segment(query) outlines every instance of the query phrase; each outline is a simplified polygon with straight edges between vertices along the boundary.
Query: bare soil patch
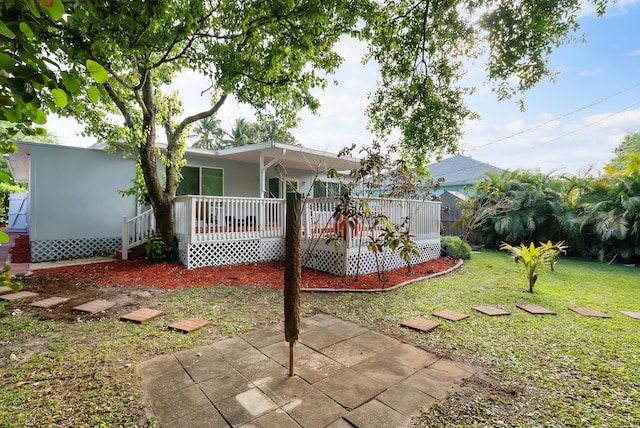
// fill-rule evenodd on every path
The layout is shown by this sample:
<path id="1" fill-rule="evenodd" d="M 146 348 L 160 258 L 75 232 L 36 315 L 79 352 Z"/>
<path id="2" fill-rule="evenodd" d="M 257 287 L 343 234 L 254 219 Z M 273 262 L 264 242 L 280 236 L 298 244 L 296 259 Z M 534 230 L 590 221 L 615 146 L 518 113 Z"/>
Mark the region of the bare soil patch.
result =
<path id="1" fill-rule="evenodd" d="M 111 311 L 100 314 L 83 314 L 73 310 L 74 307 L 95 299 L 111 300 L 118 304 L 118 313 L 128 310 L 134 310 L 139 301 L 167 291 L 195 287 L 257 287 L 271 289 L 282 289 L 284 280 L 284 268 L 281 262 L 248 264 L 225 267 L 206 267 L 188 270 L 178 263 L 151 263 L 146 259 L 142 258 L 137 260 L 119 261 L 36 270 L 33 274 L 19 278 L 25 285 L 25 289 L 41 295 L 29 301 L 11 303 L 12 308 L 23 309 L 34 309 L 28 305 L 33 301 L 55 296 L 71 298 L 65 304 L 39 311 L 40 318 L 74 321 L 108 316 Z M 455 266 L 456 261 L 445 258 L 440 258 L 412 267 L 410 273 L 406 268 L 384 273 L 382 281 L 376 274 L 360 276 L 357 280 L 352 277 L 344 278 L 313 270 L 303 271 L 301 287 L 311 289 L 329 289 L 349 291 L 389 288 L 401 283 L 442 272 Z"/>

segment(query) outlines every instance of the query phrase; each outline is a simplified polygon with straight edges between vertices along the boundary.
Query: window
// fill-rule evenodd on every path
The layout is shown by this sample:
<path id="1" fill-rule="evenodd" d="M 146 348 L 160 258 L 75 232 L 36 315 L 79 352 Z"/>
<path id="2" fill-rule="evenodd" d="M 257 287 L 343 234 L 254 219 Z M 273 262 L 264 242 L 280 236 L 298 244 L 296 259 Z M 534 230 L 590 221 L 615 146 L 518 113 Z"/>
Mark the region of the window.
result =
<path id="1" fill-rule="evenodd" d="M 176 192 L 176 196 L 186 195 L 223 196 L 223 170 L 218 168 L 197 167 L 187 166 L 182 169 L 182 179 Z"/>
<path id="2" fill-rule="evenodd" d="M 268 186 L 268 196 L 271 198 L 279 198 L 284 197 L 286 193 L 298 191 L 299 185 L 299 179 L 285 179 L 284 182 L 279 178 L 270 178 Z M 284 184 L 284 190 L 283 187 L 283 182 Z"/>
<path id="3" fill-rule="evenodd" d="M 319 180 L 316 180 L 313 185 L 313 197 L 321 198 L 324 197 L 338 197 L 342 193 L 346 192 L 347 190 L 346 186 L 341 186 L 340 183 L 334 182 L 327 182 Z"/>

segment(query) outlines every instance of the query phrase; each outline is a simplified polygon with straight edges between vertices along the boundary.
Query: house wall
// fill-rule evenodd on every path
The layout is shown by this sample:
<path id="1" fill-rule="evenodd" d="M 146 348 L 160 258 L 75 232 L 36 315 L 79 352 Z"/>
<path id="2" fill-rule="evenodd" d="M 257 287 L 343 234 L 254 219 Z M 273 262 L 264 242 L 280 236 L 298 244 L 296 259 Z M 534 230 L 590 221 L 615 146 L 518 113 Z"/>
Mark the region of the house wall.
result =
<path id="1" fill-rule="evenodd" d="M 239 162 L 213 158 L 191 153 L 186 154 L 187 166 L 211 167 L 223 169 L 224 196 L 256 197 L 260 197 L 259 180 L 259 168 L 258 164 Z M 299 192 L 306 195 L 317 175 L 308 171 L 291 168 L 287 168 L 286 170 L 276 171 L 275 165 L 266 170 L 266 178 L 265 185 L 268 186 L 268 180 L 272 178 L 295 179 L 299 181 Z M 320 173 L 316 178 L 326 180 L 326 173 Z"/>
<path id="2" fill-rule="evenodd" d="M 186 155 L 187 166 L 214 167 L 223 169 L 223 176 L 224 196 L 259 197 L 259 170 L 258 165 L 254 164 L 224 160 L 203 156 L 191 154 Z"/>
<path id="3" fill-rule="evenodd" d="M 117 191 L 130 188 L 135 174 L 135 163 L 133 159 L 123 159 L 122 154 L 109 154 L 102 150 L 50 145 L 27 145 L 30 152 L 30 237 L 33 262 L 88 256 L 98 251 L 112 251 L 120 246 L 123 215 L 133 217 L 136 213 L 136 203 L 134 197 L 122 197 Z"/>

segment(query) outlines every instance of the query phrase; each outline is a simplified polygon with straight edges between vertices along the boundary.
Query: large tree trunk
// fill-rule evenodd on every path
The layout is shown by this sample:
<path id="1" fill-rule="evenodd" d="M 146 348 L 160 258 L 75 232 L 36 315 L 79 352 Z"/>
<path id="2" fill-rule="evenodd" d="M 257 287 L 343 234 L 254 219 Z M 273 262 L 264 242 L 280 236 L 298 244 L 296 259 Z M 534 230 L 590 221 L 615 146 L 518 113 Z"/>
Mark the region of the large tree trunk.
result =
<path id="1" fill-rule="evenodd" d="M 140 146 L 140 153 L 139 160 L 150 202 L 154 211 L 156 222 L 156 232 L 160 234 L 164 243 L 175 249 L 173 207 L 173 197 L 175 193 L 169 194 L 162 188 L 157 168 L 156 139 L 156 121 L 157 109 L 155 104 L 154 91 L 151 72 L 147 71 L 148 75 L 142 88 L 143 100 L 144 105 L 142 130 L 144 139 Z M 167 181 L 175 182 L 175 176 Z"/>

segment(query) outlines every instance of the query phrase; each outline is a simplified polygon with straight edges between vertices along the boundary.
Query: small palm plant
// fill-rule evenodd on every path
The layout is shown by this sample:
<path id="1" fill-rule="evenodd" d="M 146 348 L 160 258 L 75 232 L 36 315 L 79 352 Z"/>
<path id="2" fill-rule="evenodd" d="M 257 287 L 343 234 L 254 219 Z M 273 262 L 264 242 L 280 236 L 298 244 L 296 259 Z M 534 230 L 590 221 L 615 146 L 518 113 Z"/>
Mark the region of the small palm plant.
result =
<path id="1" fill-rule="evenodd" d="M 503 242 L 499 249 L 510 251 L 514 257 L 514 260 L 517 264 L 522 266 L 529 282 L 529 292 L 533 293 L 534 286 L 538 277 L 537 271 L 542 271 L 545 267 L 549 266 L 553 269 L 559 255 L 567 248 L 562 241 L 556 244 L 548 242 L 537 247 L 532 243 L 528 246 L 521 244 L 517 247 L 515 247 Z"/>

